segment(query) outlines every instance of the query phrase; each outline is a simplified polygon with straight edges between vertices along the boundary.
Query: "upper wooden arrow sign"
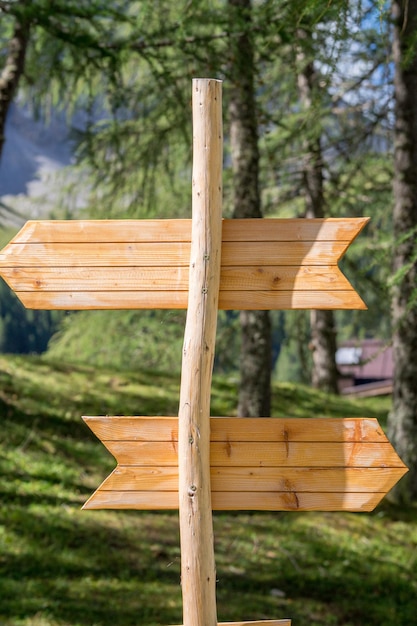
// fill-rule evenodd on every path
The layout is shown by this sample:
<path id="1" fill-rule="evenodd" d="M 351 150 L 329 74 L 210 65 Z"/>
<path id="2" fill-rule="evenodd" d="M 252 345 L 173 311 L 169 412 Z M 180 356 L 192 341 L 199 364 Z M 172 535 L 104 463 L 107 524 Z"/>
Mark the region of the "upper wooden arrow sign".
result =
<path id="1" fill-rule="evenodd" d="M 0 273 L 26 307 L 40 309 L 102 309 L 187 308 L 191 233 L 191 220 L 166 220 L 75 221 L 29 221 L 0 254 Z M 338 261 L 367 222 L 368 218 L 345 219 L 260 219 L 224 220 L 222 230 L 221 269 L 219 303 L 220 309 L 366 309 L 365 305 L 338 267 Z"/>
<path id="2" fill-rule="evenodd" d="M 336 419 L 222 418 L 211 418 L 211 441 L 210 446 L 212 503 L 213 509 L 226 510 L 371 511 L 408 470 L 398 456 L 375 419 L 363 418 Z M 83 417 L 87 424 L 119 462 L 117 467 L 85 504 L 83 508 L 178 509 L 178 419 L 173 417 L 108 417 Z"/>

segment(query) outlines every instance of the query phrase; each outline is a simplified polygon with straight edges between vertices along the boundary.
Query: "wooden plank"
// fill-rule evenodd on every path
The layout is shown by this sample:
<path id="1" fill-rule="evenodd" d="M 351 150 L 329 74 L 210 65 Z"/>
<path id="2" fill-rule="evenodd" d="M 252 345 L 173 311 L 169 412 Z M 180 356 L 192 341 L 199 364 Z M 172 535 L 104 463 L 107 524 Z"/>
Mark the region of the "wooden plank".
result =
<path id="1" fill-rule="evenodd" d="M 83 292 L 75 291 L 41 292 L 24 292 L 14 291 L 25 307 L 30 309 L 49 310 L 110 310 L 133 309 L 187 309 L 188 291 L 163 291 L 143 292 L 139 291 L 129 292 L 112 292 L 90 291 Z"/>
<path id="2" fill-rule="evenodd" d="M 292 266 L 278 265 L 274 266 L 258 265 L 256 266 L 223 266 L 221 271 L 220 284 L 220 292 L 237 291 L 293 291 L 352 290 L 349 282 L 336 265 L 304 266 Z"/>
<path id="3" fill-rule="evenodd" d="M 34 267 L 12 268 L 2 268 L 2 276 L 9 284 L 18 283 L 20 292 L 33 291 L 58 292 L 62 291 L 81 292 L 99 291 L 103 292 L 112 291 L 118 292 L 129 291 L 172 291 L 173 289 L 188 292 L 188 267 L 159 267 L 80 267 L 76 268 L 68 267 L 47 267 L 42 269 L 41 276 L 38 268 Z"/>
<path id="4" fill-rule="evenodd" d="M 212 492 L 241 492 L 254 491 L 255 485 L 258 492 L 279 491 L 291 490 L 298 492 L 372 492 L 387 493 L 405 473 L 403 468 L 368 467 L 364 468 L 349 467 L 333 468 L 302 468 L 298 467 L 292 468 L 281 467 L 277 468 L 265 467 L 211 467 L 211 480 Z M 178 467 L 128 466 L 118 465 L 100 487 L 100 491 L 178 491 Z"/>
<path id="5" fill-rule="evenodd" d="M 280 292 L 254 291 L 249 292 L 245 291 L 236 292 L 238 291 L 221 292 L 219 296 L 219 308 L 223 310 L 292 310 L 315 309 L 331 310 L 342 309 L 357 309 L 366 310 L 366 305 L 353 288 L 349 291 L 335 291 L 331 290 L 311 292 L 312 291 L 284 291 Z"/>
<path id="6" fill-rule="evenodd" d="M 251 493 L 244 492 L 224 493 L 218 492 L 213 495 L 213 510 L 248 510 L 271 511 L 335 511 L 368 512 L 374 510 L 385 494 L 368 492 L 356 493 L 335 493 L 322 492 L 312 493 L 308 492 L 298 493 L 294 491 L 260 493 L 256 491 Z"/>
<path id="7" fill-rule="evenodd" d="M 149 291 L 113 292 L 91 291 L 81 292 L 77 291 L 55 292 L 21 292 L 17 290 L 16 294 L 25 306 L 32 309 L 56 310 L 105 309 L 111 310 L 130 309 L 187 309 L 187 291 Z M 307 308 L 326 309 L 367 309 L 366 305 L 353 289 L 350 291 L 330 291 L 314 292 L 308 291 L 266 292 L 248 291 L 234 292 L 219 292 L 219 310 L 303 310 Z"/>
<path id="8" fill-rule="evenodd" d="M 132 267 L 179 266 L 188 267 L 190 254 L 190 244 L 183 242 L 158 242 L 132 243 L 120 242 L 116 244 L 112 242 L 84 243 L 74 242 L 70 243 L 32 244 L 16 244 L 7 246 L 0 254 L 1 267 L 33 267 L 38 268 L 40 280 L 42 276 L 41 268 L 58 267 L 78 268 L 83 267 Z"/>
<path id="9" fill-rule="evenodd" d="M 322 219 L 288 218 L 278 219 L 274 218 L 256 219 L 223 220 L 222 241 L 270 241 L 281 242 L 298 240 L 313 241 L 341 241 L 352 242 L 359 234 L 369 221 L 367 217 L 359 218 L 328 218 Z"/>
<path id="10" fill-rule="evenodd" d="M 174 267 L 128 267 L 44 267 L 40 273 L 38 267 L 2 268 L 2 275 L 9 285 L 18 284 L 20 292 L 42 291 L 49 292 L 69 291 L 73 292 L 86 291 L 118 291 L 170 291 L 175 290 L 188 291 L 188 268 L 180 266 Z M 237 291 L 321 291 L 346 291 L 351 289 L 351 285 L 335 264 L 324 266 L 274 266 L 222 267 L 220 281 L 220 292 Z"/>
<path id="11" fill-rule="evenodd" d="M 191 242 L 191 219 L 167 219 L 131 220 L 127 219 L 117 220 L 56 220 L 28 221 L 10 242 L 12 244 L 22 244 L 26 243 L 35 244 L 62 243 L 101 243 L 105 242 L 118 243 L 162 242 Z"/>
<path id="12" fill-rule="evenodd" d="M 265 418 L 211 417 L 210 427 L 211 431 L 210 438 L 212 442 L 240 441 L 245 442 L 359 442 L 389 443 L 385 433 L 376 418 Z M 125 441 L 155 441 L 178 442 L 178 418 L 166 416 L 83 416 L 84 421 L 100 440 Z"/>
<path id="13" fill-rule="evenodd" d="M 0 263 L 2 267 L 75 267 L 132 267 L 181 266 L 188 267 L 190 254 L 190 244 L 186 242 L 156 242 L 142 243 L 111 242 L 83 243 L 76 242 L 70 243 L 10 244 L 0 252 Z M 279 245 L 274 241 L 270 242 L 251 241 L 247 242 L 223 242 L 221 253 L 223 266 L 272 266 L 283 265 L 287 266 L 314 265 L 335 265 L 349 246 L 349 242 L 339 241 L 303 241 L 283 242 Z"/>
<path id="14" fill-rule="evenodd" d="M 133 243 L 163 241 L 191 242 L 191 219 L 130 220 L 54 220 L 28 221 L 11 241 L 10 244 L 35 243 L 71 243 L 76 241 L 80 243 L 125 242 Z M 368 222 L 370 218 L 336 218 L 316 219 L 293 218 L 285 219 L 266 218 L 264 219 L 232 219 L 222 221 L 222 241 L 284 241 L 305 240 L 310 241 L 325 240 L 353 241 Z"/>
<path id="15" fill-rule="evenodd" d="M 387 438 L 377 419 L 373 418 L 272 418 L 264 418 L 212 417 L 211 422 L 211 441 L 260 441 L 268 442 L 272 441 L 295 442 L 361 442 L 388 443 Z"/>
<path id="16" fill-rule="evenodd" d="M 289 491 L 283 492 L 259 492 L 212 492 L 212 510 L 302 511 L 333 511 L 368 512 L 374 509 L 383 497 L 384 493 L 332 493 L 326 492 L 312 493 L 308 492 L 298 493 Z M 100 509 L 169 510 L 178 510 L 178 492 L 158 492 L 144 491 L 140 492 L 112 491 L 105 491 L 97 490 L 82 508 L 87 510 Z"/>
<path id="17" fill-rule="evenodd" d="M 402 463 L 392 447 L 390 443 L 318 443 L 314 445 L 310 442 L 298 442 L 280 443 L 256 442 L 256 446 L 250 442 L 233 442 L 227 441 L 222 443 L 216 442 L 211 443 L 210 450 L 211 466 L 268 467 L 279 467 L 283 465 L 287 467 L 375 467 L 381 464 L 388 467 L 403 467 Z M 104 444 L 122 466 L 136 464 L 142 465 L 167 466 L 176 465 L 177 461 L 178 445 L 174 442 L 135 442 L 105 441 Z"/>
<path id="18" fill-rule="evenodd" d="M 313 265 L 319 265 L 336 264 L 351 243 L 340 241 L 296 241 L 284 242 L 268 241 L 264 242 L 254 241 L 247 242 L 225 242 L 222 247 L 222 266 L 250 266 L 254 265 L 269 266 L 284 265 L 288 266 Z"/>

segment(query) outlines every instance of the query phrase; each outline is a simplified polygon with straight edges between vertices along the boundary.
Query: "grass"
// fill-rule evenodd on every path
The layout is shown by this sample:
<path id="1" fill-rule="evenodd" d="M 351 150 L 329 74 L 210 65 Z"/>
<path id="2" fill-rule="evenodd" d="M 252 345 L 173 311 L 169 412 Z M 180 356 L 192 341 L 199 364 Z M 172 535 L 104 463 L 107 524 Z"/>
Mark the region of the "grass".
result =
<path id="1" fill-rule="evenodd" d="M 152 414 L 173 415 L 177 414 L 179 380 L 156 372 L 125 373 L 48 362 L 38 358 L 0 357 L 0 625 L 10 626 L 157 626 L 182 623 L 178 514 L 161 512 L 81 511 L 80 507 L 114 465 L 112 459 L 79 418 L 83 414 Z M 218 613 L 220 621 L 291 618 L 294 626 L 412 626 L 417 614 L 417 510 L 395 510 L 385 502 L 372 514 L 279 513 L 269 514 L 244 512 L 214 515 L 215 547 L 218 578 Z M 357 400 L 334 398 L 296 385 L 282 384 L 274 388 L 274 415 L 301 416 L 377 416 L 384 425 L 389 406 L 387 399 Z M 212 415 L 232 415 L 236 402 L 236 381 L 222 378 L 214 380 Z"/>

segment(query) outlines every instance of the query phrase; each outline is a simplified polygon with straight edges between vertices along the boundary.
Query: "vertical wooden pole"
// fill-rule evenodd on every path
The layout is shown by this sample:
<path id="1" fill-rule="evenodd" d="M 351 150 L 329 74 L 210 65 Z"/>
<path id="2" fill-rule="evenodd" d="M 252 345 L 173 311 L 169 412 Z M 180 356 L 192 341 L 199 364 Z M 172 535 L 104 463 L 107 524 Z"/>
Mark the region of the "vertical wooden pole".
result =
<path id="1" fill-rule="evenodd" d="M 194 79 L 192 85 L 193 133 L 192 216 L 192 235 L 189 280 L 189 298 L 184 340 L 180 394 L 178 446 L 179 470 L 179 506 L 181 549 L 181 579 L 183 602 L 183 626 L 217 626 L 216 595 L 216 578 L 214 554 L 210 480 L 210 398 L 216 334 L 220 275 L 222 182 L 222 102 L 221 81 L 210 79 Z"/>

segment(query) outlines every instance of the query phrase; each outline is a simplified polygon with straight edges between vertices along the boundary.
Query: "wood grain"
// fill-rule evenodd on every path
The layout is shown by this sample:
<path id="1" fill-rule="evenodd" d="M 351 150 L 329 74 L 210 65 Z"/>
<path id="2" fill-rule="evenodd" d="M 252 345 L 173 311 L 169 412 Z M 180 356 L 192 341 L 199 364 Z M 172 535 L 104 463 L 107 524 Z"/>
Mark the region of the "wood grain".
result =
<path id="1" fill-rule="evenodd" d="M 359 218 L 328 218 L 324 219 L 318 218 L 311 219 L 297 218 L 278 219 L 274 218 L 267 219 L 255 219 L 223 220 L 222 241 L 272 241 L 281 242 L 298 240 L 313 241 L 343 241 L 351 243 L 359 234 L 369 221 L 367 217 Z"/>
<path id="2" fill-rule="evenodd" d="M 361 512 L 370 512 L 378 505 L 384 494 L 372 492 L 346 493 L 338 493 L 320 492 L 316 493 L 304 492 L 300 493 L 288 490 L 284 492 L 212 492 L 212 504 L 213 510 L 284 511 L 318 511 L 333 512 L 338 511 Z M 90 510 L 99 509 L 165 510 L 178 510 L 178 492 L 156 492 L 144 491 L 140 492 L 112 491 L 104 491 L 98 490 L 82 508 Z"/>
<path id="3" fill-rule="evenodd" d="M 85 291 L 73 291 L 69 290 L 54 292 L 26 292 L 14 291 L 22 302 L 28 309 L 65 310 L 106 309 L 110 310 L 131 309 L 187 309 L 188 291 L 123 291 L 119 292 Z M 241 291 L 219 292 L 219 308 L 223 310 L 302 310 L 308 308 L 331 309 L 366 309 L 366 305 L 354 290 L 346 291 L 288 291 L 284 292 L 250 291 Z"/>
<path id="4" fill-rule="evenodd" d="M 123 267 L 43 267 L 40 275 L 38 266 L 17 268 L 2 268 L 2 276 L 10 283 L 17 281 L 20 291 L 65 291 L 71 279 L 73 283 L 70 291 L 138 291 L 173 290 L 188 291 L 189 282 L 188 267 L 151 266 L 135 267 L 129 266 Z M 222 268 L 220 278 L 220 291 L 257 291 L 261 290 L 282 291 L 296 290 L 311 291 L 332 288 L 332 290 L 350 290 L 350 284 L 337 267 L 332 265 L 295 267 L 287 266 L 259 266 L 231 266 Z"/>
<path id="5" fill-rule="evenodd" d="M 319 468 L 282 467 L 278 469 L 271 467 L 211 467 L 212 492 L 250 492 L 256 488 L 257 492 L 279 491 L 314 492 L 332 492 L 349 493 L 373 491 L 386 494 L 403 475 L 403 468 L 369 467 L 362 468 L 352 467 L 330 468 L 317 467 Z M 100 491 L 178 491 L 178 467 L 128 466 L 119 465 L 100 486 Z"/>
<path id="6" fill-rule="evenodd" d="M 16 244 L 10 246 L 10 252 L 5 250 L 0 255 L 1 265 L 16 267 L 34 267 L 40 269 L 44 267 L 67 267 L 71 268 L 88 267 L 132 267 L 179 266 L 188 267 L 190 254 L 190 244 L 182 242 L 162 242 L 131 243 L 121 242 L 117 243 L 111 242 L 90 243 L 86 244 L 77 242 L 65 243 Z"/>
<path id="7" fill-rule="evenodd" d="M 10 244 L 34 243 L 70 243 L 77 241 L 81 243 L 124 242 L 132 243 L 162 241 L 191 242 L 191 219 L 162 219 L 158 220 L 58 220 L 28 221 L 11 241 Z M 222 241 L 291 241 L 296 240 L 319 241 L 336 240 L 352 242 L 370 220 L 366 218 L 287 219 L 244 219 L 222 220 Z"/>
<path id="8" fill-rule="evenodd" d="M 210 479 L 210 402 L 217 322 L 221 255 L 221 241 L 223 137 L 222 126 L 222 93 L 221 80 L 194 79 L 193 85 L 192 109 L 193 113 L 192 222 L 191 248 L 189 258 L 189 284 L 187 313 L 183 345 L 178 422 L 178 453 L 179 487 L 178 492 L 181 558 L 181 581 L 184 626 L 217 626 L 216 579 Z"/>
<path id="9" fill-rule="evenodd" d="M 228 510 L 371 510 L 406 472 L 406 468 L 395 452 L 376 419 L 364 418 L 211 418 L 210 471 L 213 509 Z M 86 422 L 117 460 L 118 465 L 86 504 L 84 508 L 178 508 L 178 420 L 173 417 L 107 417 L 84 417 Z"/>
<path id="10" fill-rule="evenodd" d="M 0 273 L 27 308 L 52 309 L 99 309 L 186 308 L 189 284 L 188 269 L 191 246 L 191 220 L 88 221 L 28 222 L 18 234 L 0 253 Z M 305 220 L 223 220 L 219 309 L 303 309 L 307 308 L 336 309 L 367 308 L 336 264 L 350 244 L 367 222 L 366 218 L 355 219 Z"/>
<path id="11" fill-rule="evenodd" d="M 143 243 L 109 242 L 91 243 L 87 244 L 76 242 L 69 243 L 11 244 L 0 253 L 1 267 L 33 267 L 37 268 L 60 267 L 78 268 L 83 267 L 172 267 L 182 266 L 188 267 L 190 256 L 190 244 L 185 242 L 164 242 L 157 241 Z M 245 242 L 226 242 L 221 246 L 222 266 L 279 266 L 321 265 L 336 264 L 348 246 L 350 242 L 338 241 L 296 241 L 279 243 L 275 241 L 249 241 Z"/>
<path id="12" fill-rule="evenodd" d="M 372 418 L 266 418 L 210 417 L 210 440 L 219 442 L 226 441 L 281 442 L 289 441 L 296 442 L 364 442 L 387 443 L 387 438 L 377 419 Z M 83 416 L 84 421 L 101 441 L 155 441 L 178 442 L 178 418 L 166 416 Z"/>
<path id="13" fill-rule="evenodd" d="M 331 442 L 321 442 L 314 445 L 310 442 L 258 442 L 254 444 L 250 442 L 237 442 L 228 440 L 224 442 L 212 442 L 210 448 L 210 459 L 212 467 L 223 466 L 260 467 L 298 467 L 302 466 L 315 467 L 329 466 L 334 467 L 376 467 L 381 464 L 391 467 L 401 467 L 401 463 L 390 443 L 379 443 L 355 442 L 351 443 Z M 178 446 L 175 442 L 155 442 L 105 441 L 104 444 L 121 465 L 130 465 L 135 464 L 157 466 L 171 466 L 177 464 Z"/>

